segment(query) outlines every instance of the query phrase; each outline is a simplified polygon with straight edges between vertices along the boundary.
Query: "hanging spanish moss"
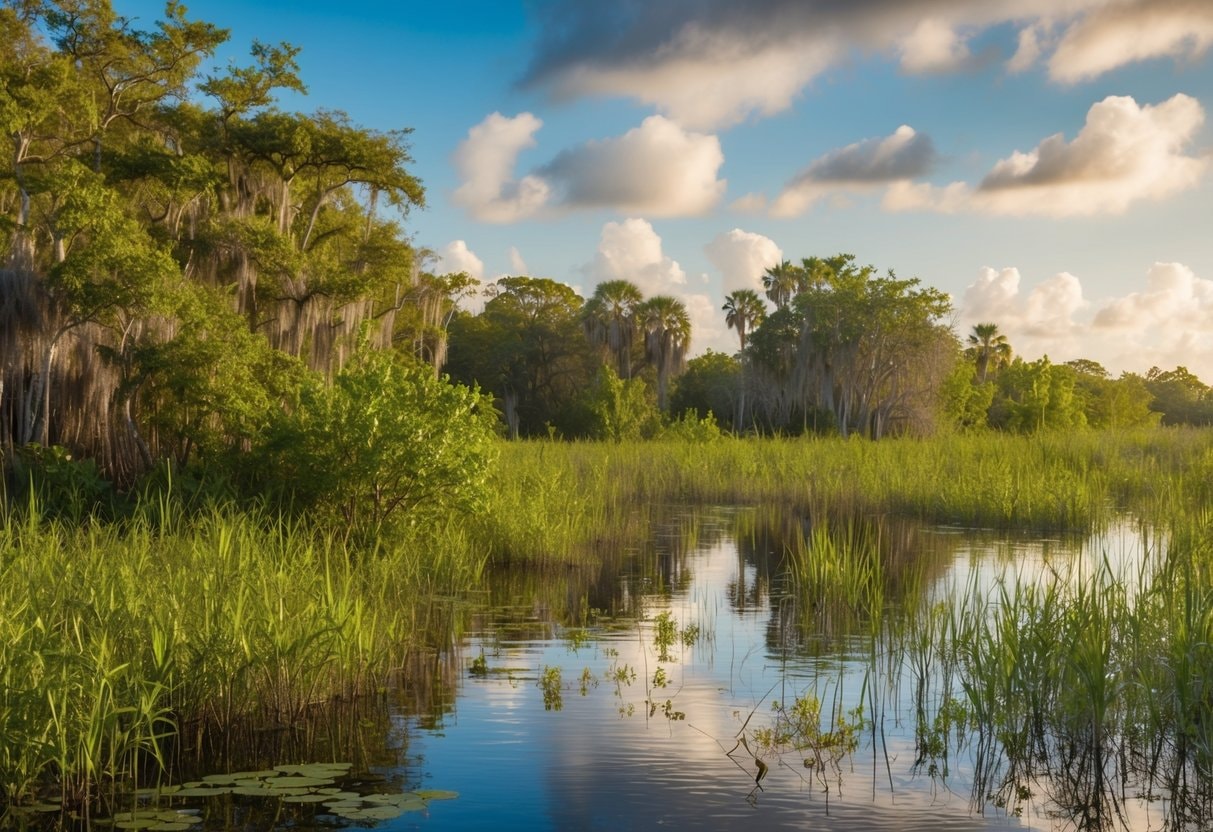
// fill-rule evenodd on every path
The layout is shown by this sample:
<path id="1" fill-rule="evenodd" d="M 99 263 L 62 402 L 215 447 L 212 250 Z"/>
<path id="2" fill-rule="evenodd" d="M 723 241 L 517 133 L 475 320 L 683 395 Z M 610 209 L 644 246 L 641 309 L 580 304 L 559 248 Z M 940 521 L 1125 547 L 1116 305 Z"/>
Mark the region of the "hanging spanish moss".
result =
<path id="1" fill-rule="evenodd" d="M 0 239 L 0 447 L 8 460 L 22 445 L 57 445 L 96 462 L 106 475 L 127 483 L 161 457 L 184 461 L 194 452 L 247 442 L 247 431 L 282 405 L 280 381 L 267 369 L 287 360 L 331 380 L 363 338 L 376 348 L 400 348 L 439 371 L 446 359 L 446 332 L 458 296 L 469 284 L 421 273 L 406 234 L 384 212 L 392 208 L 402 216 L 425 199 L 421 184 L 408 172 L 407 130 L 382 132 L 359 128 L 340 112 L 287 113 L 274 108 L 275 89 L 302 90 L 292 47 L 254 45 L 251 64 L 203 79 L 198 69 L 227 36 L 215 26 L 186 19 L 184 7 L 171 6 L 155 31 L 137 31 L 104 0 L 87 0 L 62 10 L 55 4 L 0 8 L 12 81 L 5 94 L 17 108 L 4 125 L 15 142 L 0 179 L 0 208 L 6 229 Z M 207 96 L 201 107 L 183 94 L 193 86 Z"/>

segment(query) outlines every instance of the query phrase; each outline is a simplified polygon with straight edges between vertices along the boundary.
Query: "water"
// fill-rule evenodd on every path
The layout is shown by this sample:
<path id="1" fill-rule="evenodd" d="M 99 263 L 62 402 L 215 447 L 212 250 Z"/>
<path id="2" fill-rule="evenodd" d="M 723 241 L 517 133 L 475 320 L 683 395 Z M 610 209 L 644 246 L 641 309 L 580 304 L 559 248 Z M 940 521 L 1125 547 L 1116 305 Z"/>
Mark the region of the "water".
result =
<path id="1" fill-rule="evenodd" d="M 653 551 L 635 554 L 598 576 L 561 575 L 515 590 L 506 576 L 495 576 L 507 601 L 472 608 L 469 629 L 446 658 L 453 687 L 422 715 L 400 711 L 395 719 L 408 736 L 406 778 L 425 786 L 457 790 L 461 797 L 391 823 L 391 828 L 600 829 L 789 829 L 1005 830 L 1066 828 L 1044 799 L 1030 798 L 1004 809 L 973 793 L 973 748 L 954 750 L 943 760 L 919 760 L 915 736 L 914 684 L 897 651 L 876 640 L 863 622 L 845 621 L 797 600 L 781 574 L 782 542 L 769 531 L 734 537 L 735 517 L 676 520 L 659 533 Z M 970 530 L 901 528 L 895 544 L 926 576 L 918 589 L 937 599 L 1053 573 L 1062 565 L 1109 563 L 1132 573 L 1147 550 L 1132 526 L 1126 524 L 1090 540 L 1009 538 Z M 824 730 L 862 704 L 866 721 L 851 754 L 836 746 L 759 751 L 756 738 L 777 724 L 773 701 L 790 706 L 798 696 L 821 702 Z M 658 616 L 675 621 L 676 638 L 661 657 Z M 1151 805 L 1141 801 L 1128 810 L 1148 814 Z"/>

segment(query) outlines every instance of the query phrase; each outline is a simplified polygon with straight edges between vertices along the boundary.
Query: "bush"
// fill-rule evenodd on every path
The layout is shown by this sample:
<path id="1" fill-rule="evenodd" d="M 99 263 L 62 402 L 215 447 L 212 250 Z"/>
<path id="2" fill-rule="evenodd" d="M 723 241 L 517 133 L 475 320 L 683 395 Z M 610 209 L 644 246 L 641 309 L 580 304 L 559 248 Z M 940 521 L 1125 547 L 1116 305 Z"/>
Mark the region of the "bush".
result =
<path id="1" fill-rule="evenodd" d="M 497 418 L 490 399 L 478 391 L 435 377 L 431 368 L 391 353 L 362 349 L 328 386 L 316 376 L 303 385 L 294 403 L 276 421 L 259 450 L 264 490 L 277 495 L 293 512 L 304 512 L 310 520 L 365 536 L 376 536 L 388 525 L 422 526 L 452 513 L 475 511 L 485 499 L 485 480 L 491 461 Z"/>

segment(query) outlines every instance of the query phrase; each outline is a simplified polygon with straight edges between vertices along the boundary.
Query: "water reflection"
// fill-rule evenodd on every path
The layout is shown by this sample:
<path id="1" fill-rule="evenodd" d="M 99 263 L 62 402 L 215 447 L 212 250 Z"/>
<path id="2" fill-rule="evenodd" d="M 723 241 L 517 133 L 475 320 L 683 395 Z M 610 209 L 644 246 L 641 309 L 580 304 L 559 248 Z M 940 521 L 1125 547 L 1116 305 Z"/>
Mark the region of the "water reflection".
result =
<path id="1" fill-rule="evenodd" d="M 1156 566 L 1161 546 L 1130 523 L 1089 539 L 1019 537 L 962 529 L 932 529 L 879 517 L 827 521 L 758 511 L 674 511 L 655 527 L 649 546 L 609 558 L 595 567 L 561 569 L 541 575 L 505 572 L 489 576 L 484 594 L 462 608 L 461 668 L 454 710 L 405 717 L 422 771 L 464 795 L 434 818 L 445 826 L 534 829 L 691 827 L 732 829 L 742 822 L 759 828 L 922 829 L 1181 828 L 1176 811 L 1139 797 L 1183 795 L 1176 777 L 1132 781 L 1119 761 L 1136 752 L 1126 736 L 1109 739 L 1087 726 L 1028 725 L 1023 745 L 1005 720 L 1039 712 L 1051 703 L 1026 698 L 1013 709 L 978 717 L 967 693 L 971 658 L 958 641 L 960 609 L 1014 629 L 1031 622 L 1005 619 L 999 588 L 1057 581 L 1078 588 L 1084 575 L 1137 576 Z M 1191 766 L 1168 766 L 1157 752 L 1155 769 L 1194 776 Z M 1184 810 L 1206 820 L 1210 814 L 1189 798 Z M 817 555 L 828 546 L 828 563 L 792 562 Z M 662 647 L 662 628 L 672 623 L 672 641 Z"/>

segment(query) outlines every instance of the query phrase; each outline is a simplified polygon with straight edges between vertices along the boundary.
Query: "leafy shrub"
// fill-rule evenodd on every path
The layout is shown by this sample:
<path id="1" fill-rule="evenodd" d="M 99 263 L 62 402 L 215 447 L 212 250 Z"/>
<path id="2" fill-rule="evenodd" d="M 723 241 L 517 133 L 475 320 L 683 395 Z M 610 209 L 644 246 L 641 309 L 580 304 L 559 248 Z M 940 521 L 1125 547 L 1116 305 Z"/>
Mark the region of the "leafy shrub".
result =
<path id="1" fill-rule="evenodd" d="M 489 398 L 472 389 L 435 377 L 432 369 L 392 353 L 362 349 L 327 386 L 316 376 L 304 383 L 292 405 L 277 419 L 259 453 L 265 490 L 275 494 L 296 512 L 304 512 L 310 520 L 364 535 L 378 535 L 386 525 L 424 525 L 455 512 L 474 511 L 483 504 L 497 421 Z"/>

